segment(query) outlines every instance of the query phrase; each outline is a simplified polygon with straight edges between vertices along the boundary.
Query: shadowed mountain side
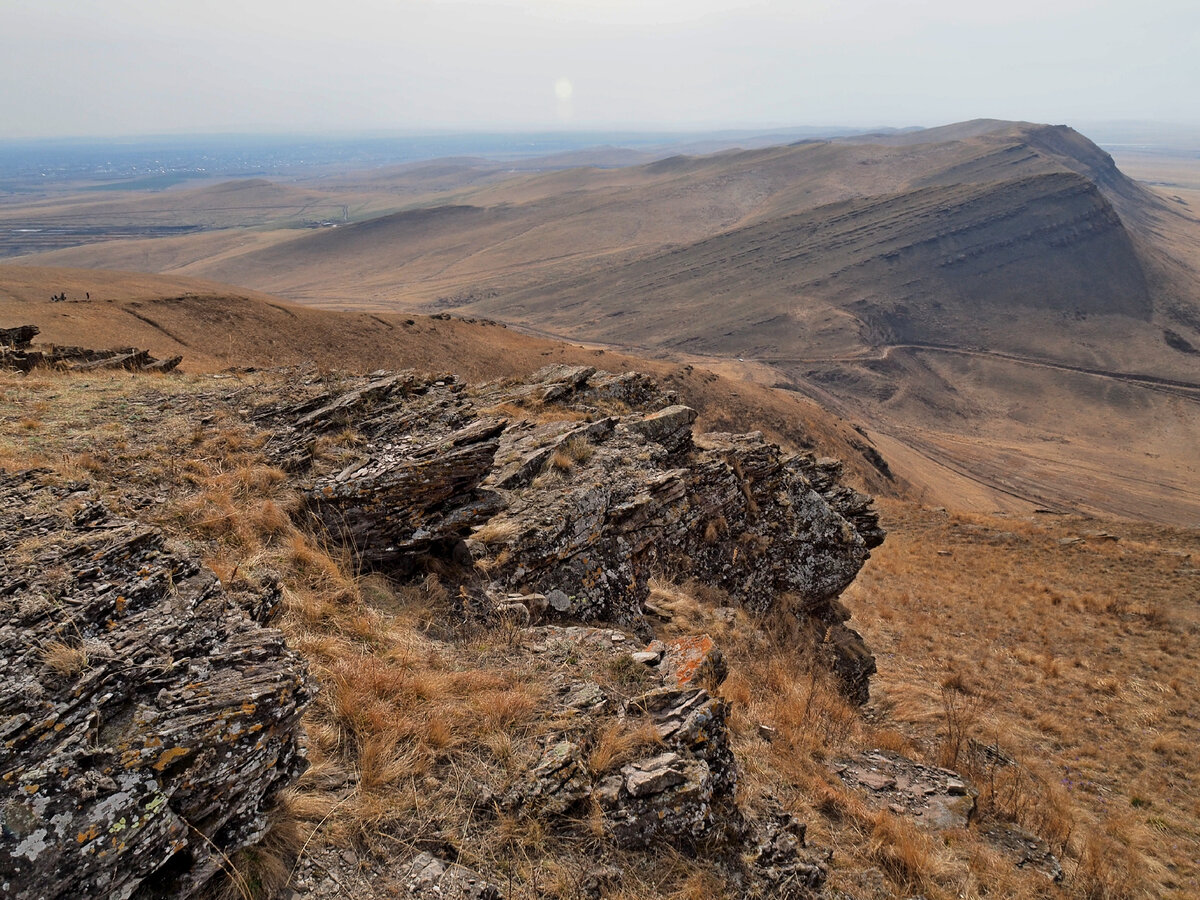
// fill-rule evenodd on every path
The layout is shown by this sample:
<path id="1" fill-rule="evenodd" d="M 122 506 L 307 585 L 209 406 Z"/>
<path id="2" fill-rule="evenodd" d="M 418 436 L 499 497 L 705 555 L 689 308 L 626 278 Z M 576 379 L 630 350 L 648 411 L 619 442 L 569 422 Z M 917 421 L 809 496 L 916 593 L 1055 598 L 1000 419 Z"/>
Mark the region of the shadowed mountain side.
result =
<path id="1" fill-rule="evenodd" d="M 1153 308 L 1135 248 L 1112 207 L 1090 182 L 1072 173 L 1055 173 L 996 184 L 932 187 L 889 197 L 856 199 L 745 228 L 604 272 L 481 300 L 471 307 L 565 333 L 624 344 L 656 343 L 702 353 L 754 355 L 812 354 L 811 337 L 793 321 L 800 311 L 823 299 L 853 316 L 840 324 L 855 328 L 864 346 L 916 341 L 975 346 L 988 334 L 994 347 L 1025 347 L 1011 320 L 1030 309 L 1072 317 L 1115 315 L 1147 320 Z"/>

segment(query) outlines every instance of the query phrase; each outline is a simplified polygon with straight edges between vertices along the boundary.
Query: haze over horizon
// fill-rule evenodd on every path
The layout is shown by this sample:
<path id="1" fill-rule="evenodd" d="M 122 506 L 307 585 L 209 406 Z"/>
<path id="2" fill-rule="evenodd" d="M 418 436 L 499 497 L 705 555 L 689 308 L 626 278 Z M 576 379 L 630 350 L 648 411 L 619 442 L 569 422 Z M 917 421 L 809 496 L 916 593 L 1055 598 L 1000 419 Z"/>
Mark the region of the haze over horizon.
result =
<path id="1" fill-rule="evenodd" d="M 1200 125 L 1200 97 L 1185 88 L 1200 83 L 1200 7 L 1178 0 L 1141 3 L 1135 15 L 1114 0 L 1017 1 L 995 9 L 933 0 L 904 8 L 879 0 L 848 4 L 817 0 L 787 4 L 770 0 L 489 0 L 346 0 L 335 13 L 314 0 L 256 2 L 120 0 L 85 6 L 54 0 L 33 4 L 0 0 L 0 75 L 9 89 L 0 95 L 0 139 L 172 133 L 454 129 L 676 129 L 733 127 L 933 125 L 981 117 L 1054 122 L 1149 120 L 1185 125 Z"/>

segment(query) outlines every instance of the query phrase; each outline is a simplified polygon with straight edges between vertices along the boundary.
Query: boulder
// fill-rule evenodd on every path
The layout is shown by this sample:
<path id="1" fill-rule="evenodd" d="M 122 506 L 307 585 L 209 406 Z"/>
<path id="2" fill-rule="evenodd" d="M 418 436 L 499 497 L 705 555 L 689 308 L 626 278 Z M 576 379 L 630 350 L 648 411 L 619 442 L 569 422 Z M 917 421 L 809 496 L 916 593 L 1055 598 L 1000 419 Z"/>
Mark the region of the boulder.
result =
<path id="1" fill-rule="evenodd" d="M 586 766 L 583 762 L 579 745 L 569 740 L 560 740 L 549 746 L 538 763 L 503 799 L 501 805 L 508 809 L 525 808 L 535 810 L 540 814 L 562 815 L 588 796 L 590 779 Z"/>
<path id="2" fill-rule="evenodd" d="M 777 900 L 812 897 L 826 881 L 832 853 L 809 848 L 806 843 L 806 825 L 793 815 L 775 809 L 750 824 L 747 830 L 747 837 L 750 883 L 747 897 Z"/>

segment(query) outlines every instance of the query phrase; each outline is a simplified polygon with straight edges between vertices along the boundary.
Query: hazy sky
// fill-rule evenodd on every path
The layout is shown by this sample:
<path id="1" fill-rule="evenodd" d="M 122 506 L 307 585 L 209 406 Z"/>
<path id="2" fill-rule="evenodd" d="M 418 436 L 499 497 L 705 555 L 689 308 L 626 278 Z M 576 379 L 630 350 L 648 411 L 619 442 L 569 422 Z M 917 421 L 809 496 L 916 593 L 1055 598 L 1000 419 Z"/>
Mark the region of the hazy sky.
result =
<path id="1" fill-rule="evenodd" d="M 1200 124 L 1200 2 L 1193 0 L 820 0 L 170 0 L 0 0 L 0 138 L 176 132 L 386 129 L 627 128 L 793 125 L 935 125 L 979 116 L 1058 123 L 1130 119 Z"/>

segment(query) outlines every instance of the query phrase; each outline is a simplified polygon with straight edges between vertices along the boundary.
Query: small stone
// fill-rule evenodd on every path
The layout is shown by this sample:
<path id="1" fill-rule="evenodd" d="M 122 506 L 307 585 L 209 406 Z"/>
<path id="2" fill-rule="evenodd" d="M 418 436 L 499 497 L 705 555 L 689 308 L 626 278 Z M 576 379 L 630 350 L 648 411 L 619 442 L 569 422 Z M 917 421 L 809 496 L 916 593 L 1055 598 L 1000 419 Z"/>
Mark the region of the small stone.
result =
<path id="1" fill-rule="evenodd" d="M 550 607 L 556 611 L 562 613 L 566 613 L 571 607 L 571 601 L 569 596 L 561 590 L 555 589 L 545 595 L 547 601 Z"/>
<path id="2" fill-rule="evenodd" d="M 857 770 L 855 774 L 859 782 L 874 791 L 878 792 L 891 789 L 896 786 L 896 782 L 894 778 L 880 773 L 871 772 L 863 770 Z"/>
<path id="3" fill-rule="evenodd" d="M 602 780 L 593 791 L 593 797 L 604 806 L 615 806 L 619 800 L 621 790 L 624 784 L 624 780 L 621 775 L 611 775 Z"/>
<path id="4" fill-rule="evenodd" d="M 686 780 L 685 774 L 679 768 L 683 762 L 677 753 L 669 752 L 625 767 L 622 772 L 625 776 L 625 787 L 633 797 L 643 797 L 660 792 Z"/>

